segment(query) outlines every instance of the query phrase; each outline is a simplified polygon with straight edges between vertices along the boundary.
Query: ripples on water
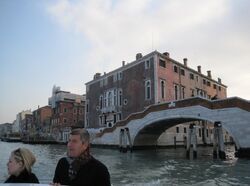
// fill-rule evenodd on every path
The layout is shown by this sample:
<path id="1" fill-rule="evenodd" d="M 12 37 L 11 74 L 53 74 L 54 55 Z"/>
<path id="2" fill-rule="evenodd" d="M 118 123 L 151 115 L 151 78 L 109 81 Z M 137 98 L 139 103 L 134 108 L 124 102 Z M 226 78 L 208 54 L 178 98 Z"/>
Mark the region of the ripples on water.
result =
<path id="1" fill-rule="evenodd" d="M 198 159 L 194 160 L 189 160 L 185 159 L 185 153 L 184 149 L 162 149 L 154 150 L 136 151 L 132 153 L 121 153 L 117 150 L 92 148 L 92 154 L 98 159 L 107 165 L 111 176 L 112 185 L 123 185 L 127 186 L 132 185 L 138 186 L 165 185 L 196 185 L 194 186 L 206 185 L 210 186 L 217 185 L 221 186 L 228 185 L 250 185 L 250 175 L 249 171 L 250 167 L 250 160 L 245 160 L 233 158 L 233 147 L 229 147 L 227 150 L 228 160 L 224 161 L 212 159 L 212 148 L 198 148 Z M 31 145 L 19 143 L 12 143 L 0 142 L 0 182 L 2 182 L 8 177 L 6 165 L 11 151 L 19 147 L 25 147 L 30 149 L 37 156 L 37 161 L 33 169 L 33 171 L 38 177 L 41 183 L 50 183 L 52 180 L 55 168 L 58 160 L 65 155 L 66 146 L 62 145 Z"/>

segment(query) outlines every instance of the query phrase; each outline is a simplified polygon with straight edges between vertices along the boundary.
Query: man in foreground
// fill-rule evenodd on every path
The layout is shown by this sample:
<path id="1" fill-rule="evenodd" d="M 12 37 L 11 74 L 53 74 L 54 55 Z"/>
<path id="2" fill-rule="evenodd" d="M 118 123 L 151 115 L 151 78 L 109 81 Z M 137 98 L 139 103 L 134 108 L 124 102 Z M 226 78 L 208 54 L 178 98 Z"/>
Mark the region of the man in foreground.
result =
<path id="1" fill-rule="evenodd" d="M 67 157 L 61 158 L 58 163 L 56 168 L 54 177 L 53 179 L 54 185 L 67 185 L 96 186 L 110 186 L 110 176 L 107 168 L 104 164 L 97 160 L 92 156 L 90 154 L 90 143 L 89 145 L 90 137 L 88 131 L 84 129 L 73 129 L 70 134 L 69 140 L 67 146 Z"/>

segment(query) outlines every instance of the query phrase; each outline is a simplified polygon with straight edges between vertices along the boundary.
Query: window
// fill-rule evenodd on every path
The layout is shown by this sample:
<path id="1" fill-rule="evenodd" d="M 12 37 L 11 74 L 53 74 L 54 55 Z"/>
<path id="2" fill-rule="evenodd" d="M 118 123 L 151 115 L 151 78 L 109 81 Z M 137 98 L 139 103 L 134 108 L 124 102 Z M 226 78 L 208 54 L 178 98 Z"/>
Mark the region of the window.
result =
<path id="1" fill-rule="evenodd" d="M 145 69 L 149 69 L 150 67 L 150 62 L 151 61 L 147 60 L 145 62 Z"/>
<path id="2" fill-rule="evenodd" d="M 104 82 L 103 84 L 103 79 L 101 79 L 100 82 L 100 87 L 104 87 L 103 86 Z"/>
<path id="3" fill-rule="evenodd" d="M 100 110 L 101 109 L 103 108 L 103 96 L 101 95 L 99 99 Z"/>
<path id="4" fill-rule="evenodd" d="M 114 119 L 113 117 L 113 122 L 116 123 L 116 114 L 113 115 Z"/>
<path id="5" fill-rule="evenodd" d="M 199 137 L 201 137 L 201 128 L 199 128 Z"/>
<path id="6" fill-rule="evenodd" d="M 206 80 L 204 78 L 203 80 L 203 84 L 206 84 Z"/>
<path id="7" fill-rule="evenodd" d="M 119 90 L 119 106 L 122 106 L 122 90 Z"/>
<path id="8" fill-rule="evenodd" d="M 113 96 L 114 100 L 113 101 L 114 105 L 117 105 L 117 89 L 114 89 L 114 98 Z"/>
<path id="9" fill-rule="evenodd" d="M 107 105 L 107 92 L 104 92 L 104 102 L 103 107 L 106 107 Z"/>
<path id="10" fill-rule="evenodd" d="M 108 83 L 108 77 L 107 77 L 105 78 L 104 79 L 104 83 L 102 84 L 107 85 Z"/>
<path id="11" fill-rule="evenodd" d="M 67 108 L 64 108 L 64 112 L 66 113 L 67 112 Z"/>
<path id="12" fill-rule="evenodd" d="M 166 68 L 166 64 L 165 60 L 160 59 L 159 62 L 159 66 Z"/>
<path id="13" fill-rule="evenodd" d="M 122 80 L 122 72 L 118 72 L 118 80 Z"/>
<path id="14" fill-rule="evenodd" d="M 217 85 L 215 84 L 213 84 L 213 88 L 216 89 L 217 87 Z"/>
<path id="15" fill-rule="evenodd" d="M 218 85 L 219 91 L 221 91 L 221 87 L 219 86 Z"/>
<path id="16" fill-rule="evenodd" d="M 175 96 L 175 100 L 178 100 L 178 85 L 174 85 Z"/>
<path id="17" fill-rule="evenodd" d="M 176 127 L 176 133 L 179 133 L 179 127 Z"/>
<path id="18" fill-rule="evenodd" d="M 161 98 L 164 99 L 165 97 L 165 81 L 162 80 L 161 83 Z"/>
<path id="19" fill-rule="evenodd" d="M 194 89 L 190 89 L 191 91 L 191 97 L 194 97 L 195 91 Z"/>
<path id="20" fill-rule="evenodd" d="M 174 72 L 178 73 L 178 67 L 176 66 L 174 66 Z"/>
<path id="21" fill-rule="evenodd" d="M 194 80 L 194 74 L 190 73 L 190 79 Z"/>
<path id="22" fill-rule="evenodd" d="M 147 100 L 151 99 L 151 84 L 150 80 L 149 80 L 145 82 L 145 99 Z"/>
<path id="23" fill-rule="evenodd" d="M 185 87 L 181 87 L 182 98 L 184 99 L 185 97 Z"/>
<path id="24" fill-rule="evenodd" d="M 67 123 L 67 119 L 65 117 L 63 120 L 64 123 Z"/>
<path id="25" fill-rule="evenodd" d="M 207 86 L 209 86 L 210 88 L 211 84 L 210 81 L 207 81 Z"/>
<path id="26" fill-rule="evenodd" d="M 113 82 L 116 82 L 117 80 L 117 76 L 116 72 L 113 76 Z"/>
<path id="27" fill-rule="evenodd" d="M 185 70 L 183 69 L 181 69 L 181 75 L 185 76 Z"/>
<path id="28" fill-rule="evenodd" d="M 199 81 L 199 77 L 197 75 L 196 77 L 196 81 L 198 82 Z"/>
<path id="29" fill-rule="evenodd" d="M 111 106 L 112 104 L 112 93 L 110 92 L 108 92 L 108 105 L 106 106 Z"/>
<path id="30" fill-rule="evenodd" d="M 184 133 L 187 133 L 186 128 L 185 126 L 184 129 Z"/>

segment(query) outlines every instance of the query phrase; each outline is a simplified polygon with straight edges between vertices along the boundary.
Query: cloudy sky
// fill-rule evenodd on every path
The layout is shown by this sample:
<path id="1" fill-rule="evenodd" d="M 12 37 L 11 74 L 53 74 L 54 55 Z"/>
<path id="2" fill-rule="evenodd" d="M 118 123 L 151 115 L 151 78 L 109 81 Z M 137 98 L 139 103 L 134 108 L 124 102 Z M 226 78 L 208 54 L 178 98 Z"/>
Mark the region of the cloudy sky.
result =
<path id="1" fill-rule="evenodd" d="M 250 100 L 250 20 L 250 0 L 244 0 L 146 0 L 60 0 L 56 1 L 42 0 L 38 1 L 24 0 L 0 0 L 0 7 L 0 105 L 0 123 L 13 122 L 18 112 L 29 109 L 33 110 L 37 108 L 48 104 L 48 99 L 51 95 L 53 85 L 60 86 L 64 90 L 79 94 L 85 94 L 85 83 L 91 80 L 96 72 L 108 72 L 121 66 L 122 61 L 130 62 L 134 60 L 136 53 L 140 52 L 144 55 L 154 50 L 161 52 L 169 52 L 171 58 L 181 62 L 183 58 L 188 58 L 188 65 L 195 70 L 198 65 L 202 65 L 202 71 L 205 75 L 207 70 L 211 70 L 214 79 L 221 78 L 223 83 L 228 86 L 228 97 L 236 96 Z"/>

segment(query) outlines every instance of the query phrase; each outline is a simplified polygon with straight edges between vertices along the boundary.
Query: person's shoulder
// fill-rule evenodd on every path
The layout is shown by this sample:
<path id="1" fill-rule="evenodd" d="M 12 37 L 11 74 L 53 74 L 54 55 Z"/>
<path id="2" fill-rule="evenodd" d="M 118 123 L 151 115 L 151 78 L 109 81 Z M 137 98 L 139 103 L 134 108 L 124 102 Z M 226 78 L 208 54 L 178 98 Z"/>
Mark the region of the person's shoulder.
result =
<path id="1" fill-rule="evenodd" d="M 31 173 L 30 176 L 30 181 L 33 183 L 39 183 L 39 181 L 37 177 L 34 173 Z"/>
<path id="2" fill-rule="evenodd" d="M 91 162 L 92 160 L 92 164 L 93 164 L 97 167 L 101 169 L 107 170 L 107 169 L 106 165 L 97 159 L 93 157 L 92 158 Z"/>

